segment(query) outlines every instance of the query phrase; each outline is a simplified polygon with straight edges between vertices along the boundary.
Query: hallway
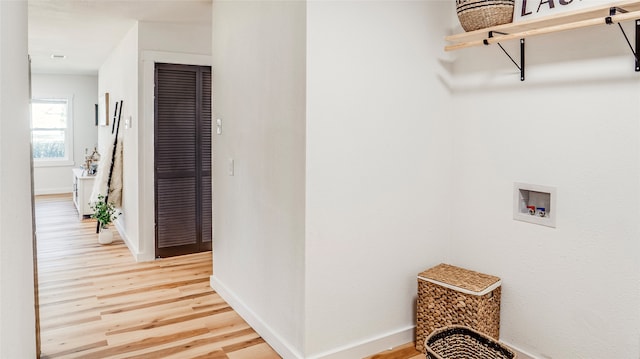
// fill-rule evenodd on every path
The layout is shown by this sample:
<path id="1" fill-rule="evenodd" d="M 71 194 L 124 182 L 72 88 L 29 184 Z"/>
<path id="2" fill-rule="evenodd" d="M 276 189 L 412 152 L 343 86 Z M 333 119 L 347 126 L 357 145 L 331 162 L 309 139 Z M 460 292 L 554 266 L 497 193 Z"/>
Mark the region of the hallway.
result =
<path id="1" fill-rule="evenodd" d="M 36 196 L 36 217 L 42 358 L 189 358 L 270 359 L 279 357 L 249 325 L 209 287 L 209 278 L 212 273 L 212 253 L 208 252 L 141 263 L 136 263 L 121 238 L 115 232 L 113 245 L 98 245 L 94 219 L 79 220 L 70 195 Z"/>

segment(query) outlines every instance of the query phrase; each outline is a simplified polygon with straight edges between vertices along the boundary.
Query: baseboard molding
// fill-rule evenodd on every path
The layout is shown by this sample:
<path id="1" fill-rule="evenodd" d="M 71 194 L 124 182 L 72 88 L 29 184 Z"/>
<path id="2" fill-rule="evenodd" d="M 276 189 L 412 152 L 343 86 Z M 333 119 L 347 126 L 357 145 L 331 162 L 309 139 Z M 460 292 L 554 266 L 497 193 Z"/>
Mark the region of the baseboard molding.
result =
<path id="1" fill-rule="evenodd" d="M 119 220 L 115 220 L 114 224 L 120 236 L 123 240 L 125 244 L 136 261 L 137 262 L 143 262 L 152 261 L 156 259 L 153 253 L 152 254 L 145 252 L 140 252 L 137 246 L 134 245 L 128 236 L 122 224 Z"/>
<path id="2" fill-rule="evenodd" d="M 137 262 L 145 262 L 154 261 L 156 258 L 154 253 L 140 252 L 136 254 L 135 258 Z"/>
<path id="3" fill-rule="evenodd" d="M 413 341 L 415 338 L 415 326 L 412 325 L 407 327 L 396 330 L 371 338 L 366 339 L 358 342 L 339 347 L 335 349 L 310 356 L 309 359 L 346 359 L 361 358 L 373 355 Z"/>
<path id="4" fill-rule="evenodd" d="M 44 195 L 57 194 L 61 194 L 72 193 L 72 189 L 67 187 L 61 187 L 57 188 L 39 188 L 34 189 L 34 195 Z"/>
<path id="5" fill-rule="evenodd" d="M 346 359 L 361 358 L 375 354 L 412 341 L 414 340 L 415 330 L 415 326 L 410 326 L 358 342 L 350 344 L 327 351 L 306 357 L 293 348 L 276 333 L 257 315 L 249 308 L 244 303 L 241 299 L 214 275 L 210 277 L 210 285 L 279 355 L 286 359 Z"/>
<path id="6" fill-rule="evenodd" d="M 244 303 L 240 298 L 214 275 L 210 276 L 210 285 L 264 340 L 281 356 L 286 359 L 303 359 L 304 357 L 292 347 L 276 333 L 272 330 L 273 329 L 248 307 Z"/>
<path id="7" fill-rule="evenodd" d="M 415 340 L 415 326 L 411 326 L 406 328 L 395 331 L 356 343 L 318 354 L 310 356 L 309 359 L 343 359 L 364 358 L 388 350 L 392 349 L 397 346 L 406 344 Z M 508 343 L 503 342 L 516 352 L 518 359 L 541 359 L 531 354 L 524 351 Z"/>
<path id="8" fill-rule="evenodd" d="M 137 249 L 133 246 L 128 237 L 124 228 L 119 220 L 116 220 L 113 222 L 120 236 L 123 240 L 127 246 L 133 256 L 136 257 Z"/>
<path id="9" fill-rule="evenodd" d="M 502 340 L 500 341 L 503 343 L 515 351 L 516 351 L 517 357 L 519 359 L 540 359 L 535 356 L 522 350 L 511 344 Z"/>
<path id="10" fill-rule="evenodd" d="M 309 356 L 307 359 L 346 359 L 361 358 L 373 355 L 393 348 L 414 341 L 415 337 L 415 325 L 389 332 L 388 333 L 323 352 Z M 249 308 L 223 283 L 214 275 L 210 277 L 210 285 L 244 320 L 281 356 L 286 359 L 303 359 L 305 357 L 294 349 L 276 333 L 257 315 Z M 540 359 L 509 343 L 502 341 L 507 345 L 516 351 L 519 359 Z"/>

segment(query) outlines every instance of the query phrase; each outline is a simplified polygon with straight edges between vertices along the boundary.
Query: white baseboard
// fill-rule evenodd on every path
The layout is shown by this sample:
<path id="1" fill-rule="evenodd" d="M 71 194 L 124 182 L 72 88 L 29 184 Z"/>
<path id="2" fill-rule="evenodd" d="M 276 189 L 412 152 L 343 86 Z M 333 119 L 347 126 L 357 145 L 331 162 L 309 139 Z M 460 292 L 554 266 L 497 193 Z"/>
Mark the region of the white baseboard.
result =
<path id="1" fill-rule="evenodd" d="M 415 340 L 415 326 L 411 326 L 404 329 L 396 330 L 380 336 L 337 348 L 333 350 L 310 356 L 309 359 L 343 359 L 364 358 L 385 351 L 390 350 L 397 346 L 406 344 Z M 540 359 L 535 356 L 520 349 L 508 343 L 502 342 L 518 353 L 517 354 L 518 359 Z"/>
<path id="2" fill-rule="evenodd" d="M 61 194 L 72 193 L 72 189 L 67 187 L 60 187 L 58 188 L 34 188 L 34 195 L 42 195 L 57 194 Z"/>
<path id="3" fill-rule="evenodd" d="M 215 275 L 210 277 L 210 285 L 279 355 L 286 359 L 300 359 L 304 358 L 313 359 L 346 359 L 361 358 L 375 354 L 413 341 L 415 333 L 415 326 L 410 326 L 358 342 L 350 344 L 327 351 L 306 357 L 293 348 L 276 333 L 257 315 L 249 308 L 223 283 Z"/>
<path id="4" fill-rule="evenodd" d="M 393 348 L 414 341 L 415 331 L 415 326 L 412 326 L 392 331 L 376 337 L 370 338 L 354 343 L 350 344 L 325 352 L 313 355 L 309 358 L 316 359 L 346 359 L 361 358 L 373 355 Z"/>
<path id="5" fill-rule="evenodd" d="M 286 359 L 303 359 L 304 357 L 292 347 L 275 332 L 272 330 L 273 329 L 248 307 L 244 303 L 238 296 L 225 285 L 213 274 L 210 278 L 210 285 L 264 340 L 281 356 Z"/>
<path id="6" fill-rule="evenodd" d="M 124 228 L 119 220 L 115 220 L 114 223 L 117 230 L 132 255 L 137 262 L 143 262 L 152 261 L 156 259 L 153 253 L 139 252 L 137 246 L 133 245 Z"/>
<path id="7" fill-rule="evenodd" d="M 135 258 L 138 250 L 133 246 L 128 237 L 124 229 L 124 228 L 119 220 L 116 220 L 113 222 L 120 236 L 123 240 L 129 249 L 131 253 Z"/>
<path id="8" fill-rule="evenodd" d="M 515 351 L 516 351 L 517 357 L 519 359 L 540 359 L 535 356 L 522 350 L 511 344 L 502 340 L 500 341 L 503 343 Z"/>
<path id="9" fill-rule="evenodd" d="M 154 261 L 156 258 L 154 253 L 142 252 L 140 252 L 135 255 L 136 262 L 143 262 Z"/>

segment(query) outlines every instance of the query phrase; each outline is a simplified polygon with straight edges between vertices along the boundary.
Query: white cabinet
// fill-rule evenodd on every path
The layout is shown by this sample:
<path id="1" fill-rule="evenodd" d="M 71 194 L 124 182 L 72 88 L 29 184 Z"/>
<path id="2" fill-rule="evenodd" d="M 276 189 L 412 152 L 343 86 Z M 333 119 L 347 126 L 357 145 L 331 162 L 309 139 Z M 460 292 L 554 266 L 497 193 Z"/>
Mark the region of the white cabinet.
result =
<path id="1" fill-rule="evenodd" d="M 80 168 L 73 168 L 73 201 L 79 214 L 79 218 L 82 220 L 85 215 L 89 215 L 93 213 L 89 205 L 90 197 L 92 192 L 95 176 L 86 175 L 84 170 Z"/>

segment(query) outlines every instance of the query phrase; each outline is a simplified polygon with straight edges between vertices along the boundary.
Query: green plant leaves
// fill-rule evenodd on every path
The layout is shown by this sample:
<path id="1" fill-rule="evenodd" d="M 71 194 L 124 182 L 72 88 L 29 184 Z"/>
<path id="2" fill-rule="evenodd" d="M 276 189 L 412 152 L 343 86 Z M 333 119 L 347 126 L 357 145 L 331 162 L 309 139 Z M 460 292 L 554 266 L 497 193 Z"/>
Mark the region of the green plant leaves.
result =
<path id="1" fill-rule="evenodd" d="M 89 203 L 90 208 L 95 212 L 90 216 L 98 221 L 101 229 L 107 228 L 109 224 L 113 222 L 121 213 L 116 211 L 115 207 L 113 202 L 106 202 L 104 195 L 98 195 L 98 200 L 94 203 Z"/>

